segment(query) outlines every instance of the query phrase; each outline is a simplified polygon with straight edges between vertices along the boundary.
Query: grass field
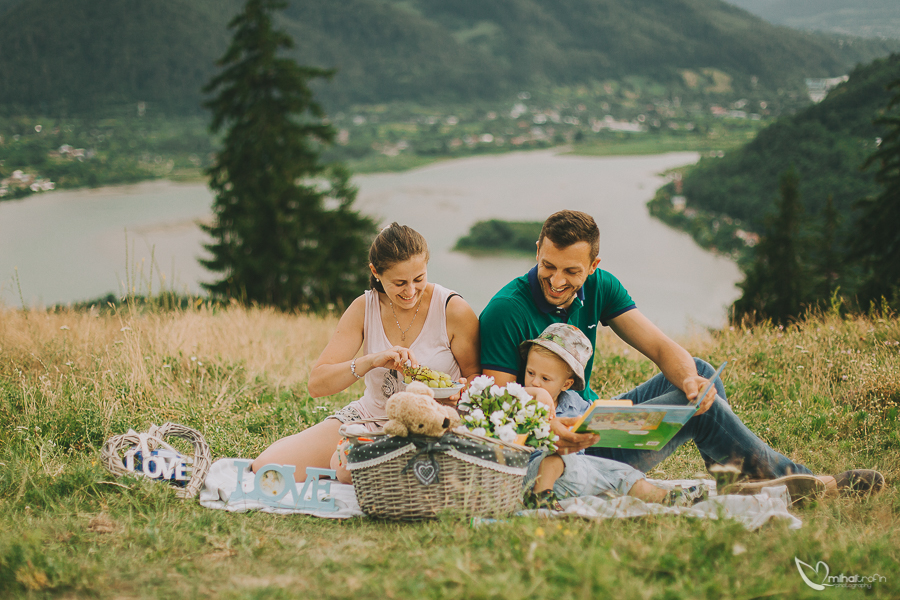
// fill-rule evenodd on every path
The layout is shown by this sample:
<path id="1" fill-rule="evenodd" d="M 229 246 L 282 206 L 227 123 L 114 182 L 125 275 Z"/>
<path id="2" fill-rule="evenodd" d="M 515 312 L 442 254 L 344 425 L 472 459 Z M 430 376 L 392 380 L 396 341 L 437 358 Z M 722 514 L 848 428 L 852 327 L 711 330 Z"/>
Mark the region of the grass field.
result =
<path id="1" fill-rule="evenodd" d="M 798 531 L 776 523 L 750 533 L 734 522 L 668 517 L 598 522 L 520 518 L 478 527 L 450 518 L 422 524 L 399 524 L 357 519 L 341 522 L 253 513 L 235 514 L 203 509 L 194 501 L 179 501 L 165 484 L 113 477 L 99 465 L 99 449 L 109 436 L 171 419 L 202 431 L 215 456 L 253 456 L 274 440 L 317 421 L 362 392 L 358 386 L 326 400 L 310 399 L 305 388 L 309 369 L 337 323 L 335 319 L 202 304 L 186 310 L 53 311 L 0 308 L 0 598 L 215 598 L 220 599 L 335 598 L 754 598 L 900 598 L 900 523 L 898 403 L 900 399 L 900 320 L 891 314 L 848 318 L 819 314 L 784 330 L 765 325 L 721 331 L 682 341 L 693 354 L 714 362 L 731 361 L 724 378 L 734 409 L 765 441 L 818 473 L 833 473 L 852 467 L 878 468 L 887 476 L 888 490 L 875 498 L 827 500 L 797 511 L 804 524 Z M 655 367 L 610 337 L 601 336 L 591 385 L 605 396 L 649 377 Z M 817 592 L 800 580 L 794 557 L 810 564 L 826 563 L 832 575 L 881 575 L 870 589 L 830 588 Z M 703 471 L 698 452 L 693 446 L 682 448 L 650 476 L 661 478 L 689 477 Z"/>

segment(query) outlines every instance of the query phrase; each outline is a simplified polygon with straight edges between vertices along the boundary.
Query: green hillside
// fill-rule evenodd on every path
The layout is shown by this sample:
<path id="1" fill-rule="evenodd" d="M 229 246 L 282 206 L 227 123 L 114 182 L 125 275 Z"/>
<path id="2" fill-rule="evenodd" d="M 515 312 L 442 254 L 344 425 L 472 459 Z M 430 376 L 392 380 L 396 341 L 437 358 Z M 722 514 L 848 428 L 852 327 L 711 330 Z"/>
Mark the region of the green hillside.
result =
<path id="1" fill-rule="evenodd" d="M 16 5 L 21 4 L 24 0 L 0 0 L 0 16 L 9 9 Z"/>
<path id="2" fill-rule="evenodd" d="M 346 106 L 352 103 L 376 103 L 400 100 L 449 101 L 465 101 L 478 98 L 490 98 L 509 91 L 511 83 L 508 75 L 495 60 L 476 49 L 460 43 L 441 25 L 418 14 L 404 9 L 400 3 L 375 0 L 344 0 L 338 3 L 309 0 L 294 0 L 285 12 L 283 24 L 297 45 L 293 54 L 299 61 L 338 70 L 332 82 L 314 84 L 318 96 L 328 105 Z"/>
<path id="3" fill-rule="evenodd" d="M 346 0 L 339 2 L 294 0 L 283 16 L 282 25 L 296 39 L 295 55 L 302 63 L 339 69 L 332 83 L 318 86 L 321 99 L 330 107 L 398 100 L 432 103 L 502 97 L 522 89 L 567 86 L 637 75 L 678 86 L 691 79 L 683 70 L 720 73 L 721 90 L 739 94 L 755 85 L 772 90 L 801 88 L 803 78 L 841 75 L 860 62 L 888 54 L 898 43 L 831 38 L 777 27 L 719 0 L 389 0 Z M 201 85 L 209 78 L 230 37 L 225 25 L 240 5 L 239 0 L 172 0 L 138 3 L 121 0 L 0 0 L 0 107 L 6 112 L 93 112 L 107 105 L 143 101 L 178 112 L 198 109 Z"/>
<path id="4" fill-rule="evenodd" d="M 54 113 L 78 112 L 100 108 L 104 105 L 143 101 L 164 103 L 175 110 L 196 110 L 200 87 L 213 71 L 214 61 L 223 53 L 227 43 L 225 32 L 230 13 L 216 9 L 215 3 L 172 0 L 161 2 L 131 2 L 127 0 L 35 0 L 16 4 L 0 17 L 0 104 L 5 106 L 7 112 Z"/>
<path id="5" fill-rule="evenodd" d="M 753 141 L 722 158 L 706 158 L 684 176 L 683 189 L 688 207 L 723 213 L 743 221 L 745 225 L 757 231 L 762 229 L 764 216 L 771 211 L 778 192 L 778 176 L 792 164 L 800 175 L 800 193 L 808 214 L 816 215 L 831 194 L 847 228 L 852 222 L 852 207 L 855 201 L 876 191 L 872 172 L 864 172 L 859 168 L 876 147 L 876 139 L 884 132 L 872 123 L 891 97 L 884 86 L 900 77 L 900 53 L 855 69 L 847 82 L 832 90 L 825 100 L 791 116 L 783 117 L 759 133 Z"/>
<path id="6" fill-rule="evenodd" d="M 670 79 L 679 69 L 716 68 L 736 77 L 735 85 L 748 88 L 751 77 L 758 77 L 760 84 L 771 89 L 796 83 L 800 77 L 842 73 L 870 52 L 880 53 L 876 46 L 856 42 L 842 47 L 838 41 L 779 28 L 719 0 L 497 0 L 488 3 L 477 0 L 413 0 L 400 2 L 445 25 L 468 44 L 484 49 L 503 63 L 515 79 L 527 79 L 530 73 L 557 83 L 574 83 L 589 78 L 621 77 L 638 74 Z"/>

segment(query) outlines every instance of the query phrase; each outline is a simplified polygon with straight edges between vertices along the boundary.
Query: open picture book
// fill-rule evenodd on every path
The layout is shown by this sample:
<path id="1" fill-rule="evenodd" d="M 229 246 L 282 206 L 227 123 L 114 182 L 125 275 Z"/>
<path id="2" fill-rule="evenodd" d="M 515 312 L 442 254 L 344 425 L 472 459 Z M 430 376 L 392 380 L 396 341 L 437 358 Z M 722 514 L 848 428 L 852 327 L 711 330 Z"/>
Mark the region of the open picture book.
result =
<path id="1" fill-rule="evenodd" d="M 684 405 L 655 405 L 647 403 L 635 405 L 629 400 L 596 400 L 570 430 L 579 433 L 597 433 L 601 438 L 594 446 L 613 448 L 655 450 L 662 448 L 696 412 L 698 406 L 694 404 Z"/>
<path id="2" fill-rule="evenodd" d="M 570 429 L 577 433 L 597 433 L 601 438 L 594 446 L 599 447 L 650 450 L 658 450 L 668 443 L 681 428 L 696 412 L 699 407 L 699 401 L 705 397 L 726 366 L 727 361 L 721 364 L 692 402 L 686 405 L 669 405 L 642 403 L 635 406 L 631 400 L 596 400 Z"/>

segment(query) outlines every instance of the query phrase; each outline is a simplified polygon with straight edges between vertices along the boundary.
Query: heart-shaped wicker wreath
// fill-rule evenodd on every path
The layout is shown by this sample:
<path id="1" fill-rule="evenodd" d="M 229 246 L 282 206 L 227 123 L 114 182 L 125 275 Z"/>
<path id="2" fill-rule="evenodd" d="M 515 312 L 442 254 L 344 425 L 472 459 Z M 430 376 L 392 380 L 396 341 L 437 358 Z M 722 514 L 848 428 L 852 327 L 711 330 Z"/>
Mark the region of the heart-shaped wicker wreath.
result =
<path id="1" fill-rule="evenodd" d="M 161 426 L 151 425 L 147 433 L 137 433 L 133 429 L 124 434 L 118 435 L 109 439 L 102 449 L 101 458 L 105 467 L 115 475 L 120 476 L 135 473 L 127 468 L 123 460 L 123 455 L 139 449 L 144 457 L 149 457 L 152 451 L 161 447 L 180 454 L 180 451 L 165 442 L 165 437 L 174 437 L 184 439 L 192 443 L 194 451 L 191 466 L 191 476 L 185 488 L 178 488 L 176 492 L 179 498 L 191 498 L 196 496 L 206 477 L 211 463 L 210 449 L 203 437 L 198 431 L 176 423 L 167 422 Z"/>

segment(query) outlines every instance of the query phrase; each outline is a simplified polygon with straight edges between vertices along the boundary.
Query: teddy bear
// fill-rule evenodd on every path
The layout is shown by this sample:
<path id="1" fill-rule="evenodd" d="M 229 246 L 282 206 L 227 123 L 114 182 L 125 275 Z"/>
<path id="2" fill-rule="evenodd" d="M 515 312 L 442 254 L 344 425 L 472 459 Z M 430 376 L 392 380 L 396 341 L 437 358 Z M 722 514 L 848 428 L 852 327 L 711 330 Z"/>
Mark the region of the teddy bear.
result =
<path id="1" fill-rule="evenodd" d="M 431 388 L 420 382 L 414 382 L 407 385 L 406 390 L 396 393 L 389 398 L 386 404 L 386 412 L 389 419 L 383 428 L 386 433 L 393 436 L 405 437 L 410 434 L 434 437 L 440 437 L 447 431 L 458 426 L 461 421 L 459 416 L 454 408 L 440 404 L 435 399 Z"/>

